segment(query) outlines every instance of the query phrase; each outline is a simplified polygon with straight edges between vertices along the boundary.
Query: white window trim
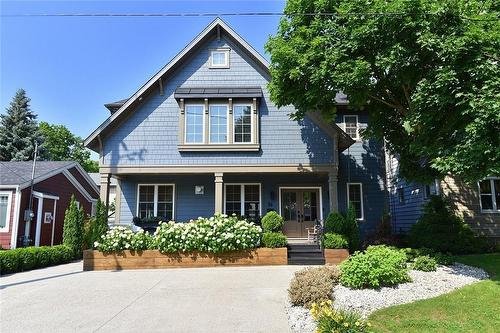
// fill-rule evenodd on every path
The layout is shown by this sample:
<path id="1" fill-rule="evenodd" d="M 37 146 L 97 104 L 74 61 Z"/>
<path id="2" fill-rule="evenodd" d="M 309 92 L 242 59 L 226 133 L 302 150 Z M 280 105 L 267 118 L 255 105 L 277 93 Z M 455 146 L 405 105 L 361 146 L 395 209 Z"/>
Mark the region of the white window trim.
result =
<path id="1" fill-rule="evenodd" d="M 255 123 L 254 125 L 253 109 L 253 105 L 250 103 L 233 103 L 233 122 L 232 126 L 233 144 L 238 144 L 247 145 L 254 144 L 254 129 Z M 234 120 L 235 108 L 237 106 L 249 106 L 250 108 L 251 113 L 250 111 L 251 129 L 250 127 L 251 135 L 250 139 L 251 138 L 250 142 L 236 142 L 235 139 L 236 132 L 235 131 L 235 127 L 236 125 Z"/>
<path id="2" fill-rule="evenodd" d="M 205 144 L 205 134 L 206 130 L 205 115 L 205 105 L 202 103 L 186 103 L 185 107 L 185 111 L 186 115 L 185 114 L 184 129 L 184 144 L 189 145 L 194 145 Z M 202 128 L 202 141 L 200 142 L 187 142 L 187 138 L 188 114 L 187 116 L 188 111 L 187 108 L 191 106 L 201 106 L 203 111 L 202 114 L 203 127 Z"/>
<path id="3" fill-rule="evenodd" d="M 360 140 L 359 133 L 360 128 L 359 124 L 359 120 L 358 115 L 352 114 L 345 114 L 347 115 L 343 115 L 343 127 L 344 133 L 346 130 L 346 122 L 345 118 L 348 117 L 355 117 L 356 119 L 356 137 L 351 139 L 358 141 Z"/>
<path id="4" fill-rule="evenodd" d="M 361 210 L 361 218 L 355 218 L 359 221 L 364 221 L 364 209 L 363 190 L 363 184 L 358 182 L 354 183 L 355 182 L 349 182 L 351 183 L 347 183 L 347 210 L 349 207 L 350 202 L 349 195 L 349 189 L 350 185 L 359 185 L 360 187 L 360 192 Z"/>
<path id="5" fill-rule="evenodd" d="M 297 189 L 304 190 L 302 189 L 309 190 L 319 190 L 319 206 L 320 212 L 319 219 L 322 225 L 323 225 L 323 207 L 322 190 L 322 186 L 307 186 L 303 187 L 299 186 L 280 186 L 278 190 L 278 196 L 279 202 L 278 206 L 279 208 L 279 213 L 282 217 L 282 190 L 285 189 Z"/>
<path id="6" fill-rule="evenodd" d="M 240 216 L 244 216 L 244 207 L 245 203 L 244 188 L 245 185 L 258 185 L 259 187 L 259 216 L 262 216 L 262 188 L 261 183 L 224 183 L 224 214 L 226 214 L 226 190 L 228 185 L 239 185 L 240 187 Z"/>
<path id="7" fill-rule="evenodd" d="M 211 49 L 210 51 L 209 62 L 209 68 L 230 68 L 230 49 L 228 48 L 219 48 L 215 49 Z M 213 53 L 224 53 L 225 55 L 225 60 L 226 60 L 224 64 L 214 64 L 213 61 Z"/>
<path id="8" fill-rule="evenodd" d="M 0 195 L 5 196 L 3 195 L 7 195 L 8 196 L 7 203 L 6 226 L 4 227 L 0 227 L 0 232 L 5 233 L 9 232 L 10 223 L 12 207 L 11 208 L 12 202 L 12 191 L 0 191 Z"/>
<path id="9" fill-rule="evenodd" d="M 172 186 L 172 220 L 175 220 L 175 215 L 176 191 L 175 184 L 173 183 L 141 183 L 137 185 L 137 191 L 136 216 L 139 216 L 139 207 L 140 191 L 140 187 L 143 186 L 154 186 L 153 213 L 155 217 L 157 216 L 158 206 L 158 186 Z"/>
<path id="10" fill-rule="evenodd" d="M 229 106 L 230 105 L 221 103 L 222 104 L 209 104 L 208 119 L 209 119 L 208 130 L 208 138 L 209 144 L 228 144 L 229 142 L 229 124 L 230 126 L 229 119 Z M 221 107 L 221 106 L 226 108 L 226 141 L 224 142 L 212 142 L 211 139 L 211 116 L 210 109 L 212 106 L 217 107 Z"/>
<path id="11" fill-rule="evenodd" d="M 480 181 L 477 183 L 478 187 L 478 194 L 479 198 L 480 210 L 483 213 L 500 213 L 500 207 L 497 206 L 496 199 L 496 191 L 494 185 L 494 180 L 500 180 L 500 178 L 498 177 L 488 177 L 482 180 L 483 181 L 490 180 L 491 191 L 490 194 L 492 195 L 492 199 L 493 209 L 483 209 L 482 204 L 481 198 Z"/>

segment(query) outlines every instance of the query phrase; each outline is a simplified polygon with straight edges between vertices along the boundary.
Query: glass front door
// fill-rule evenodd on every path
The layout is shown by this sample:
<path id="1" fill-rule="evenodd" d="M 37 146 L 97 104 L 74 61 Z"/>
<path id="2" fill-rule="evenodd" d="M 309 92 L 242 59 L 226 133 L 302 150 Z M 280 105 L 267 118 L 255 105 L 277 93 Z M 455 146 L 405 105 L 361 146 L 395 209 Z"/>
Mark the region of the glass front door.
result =
<path id="1" fill-rule="evenodd" d="M 319 190 L 313 189 L 281 189 L 281 213 L 285 221 L 283 230 L 285 235 L 289 237 L 293 237 L 302 238 L 307 237 L 307 228 L 312 228 L 318 219 L 319 217 Z"/>

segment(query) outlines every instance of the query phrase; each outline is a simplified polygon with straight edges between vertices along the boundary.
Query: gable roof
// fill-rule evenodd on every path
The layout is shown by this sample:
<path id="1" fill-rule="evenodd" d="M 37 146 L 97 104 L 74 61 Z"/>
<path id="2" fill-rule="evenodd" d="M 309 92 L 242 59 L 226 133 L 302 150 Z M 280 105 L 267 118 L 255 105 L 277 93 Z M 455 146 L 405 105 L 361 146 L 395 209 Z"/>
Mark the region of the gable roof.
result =
<path id="1" fill-rule="evenodd" d="M 18 186 L 22 189 L 29 187 L 31 183 L 31 178 L 33 165 L 33 161 L 0 161 L 0 186 L 5 187 L 13 187 Z M 82 174 L 83 178 L 88 182 L 97 193 L 100 193 L 90 177 L 77 162 L 71 161 L 37 161 L 36 164 L 35 171 L 34 184 L 60 173 L 67 173 L 68 170 L 74 167 Z"/>
<path id="2" fill-rule="evenodd" d="M 174 71 L 179 67 L 183 60 L 187 59 L 198 47 L 215 35 L 219 37 L 222 33 L 234 42 L 270 77 L 270 63 L 261 55 L 235 31 L 226 23 L 220 18 L 216 18 L 201 32 L 181 51 L 176 56 L 151 78 L 130 97 L 128 99 L 106 104 L 105 105 L 111 112 L 110 116 L 95 130 L 86 138 L 84 142 L 85 146 L 99 153 L 101 142 L 101 134 L 112 129 L 117 123 L 119 119 L 123 119 L 127 112 L 131 110 L 141 102 L 146 95 L 152 91 L 155 87 L 160 86 L 161 82 L 165 76 Z M 344 131 L 334 124 L 328 124 L 333 132 L 340 133 L 339 138 L 339 148 L 349 147 L 353 141 L 346 138 Z"/>

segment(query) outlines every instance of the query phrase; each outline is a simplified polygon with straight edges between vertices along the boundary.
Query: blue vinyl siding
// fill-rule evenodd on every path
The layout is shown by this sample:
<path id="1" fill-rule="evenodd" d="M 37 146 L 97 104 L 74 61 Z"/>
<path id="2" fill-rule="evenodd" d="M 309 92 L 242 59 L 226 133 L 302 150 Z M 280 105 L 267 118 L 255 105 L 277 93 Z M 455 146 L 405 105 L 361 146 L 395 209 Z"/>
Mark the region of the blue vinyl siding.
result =
<path id="1" fill-rule="evenodd" d="M 290 120 L 289 115 L 295 110 L 290 107 L 284 107 L 278 110 L 270 100 L 267 89 L 268 77 L 246 55 L 230 42 L 221 39 L 219 43 L 215 38 L 202 47 L 172 75 L 164 81 L 165 95 L 161 96 L 158 91 L 148 98 L 123 122 L 104 139 L 104 165 L 118 166 L 131 165 L 169 165 L 226 164 L 229 158 L 232 165 L 250 164 L 325 164 L 334 162 L 333 139 L 308 118 L 298 122 Z M 260 86 L 264 95 L 259 104 L 261 152 L 179 152 L 177 148 L 178 142 L 179 106 L 173 95 L 175 89 L 181 86 L 186 87 L 219 87 Z M 209 50 L 218 47 L 231 47 L 230 69 L 212 69 L 208 67 Z"/>
<path id="2" fill-rule="evenodd" d="M 339 210 L 344 213 L 347 211 L 347 183 L 362 183 L 364 219 L 359 224 L 363 235 L 375 230 L 386 208 L 385 176 L 383 147 L 376 140 L 360 140 L 354 143 L 351 147 L 340 154 L 339 158 L 340 162 L 339 166 L 338 179 Z M 343 129 L 343 114 L 358 114 L 359 129 L 365 129 L 369 120 L 367 114 L 362 112 L 351 112 L 339 108 L 336 120 L 336 123 Z"/>

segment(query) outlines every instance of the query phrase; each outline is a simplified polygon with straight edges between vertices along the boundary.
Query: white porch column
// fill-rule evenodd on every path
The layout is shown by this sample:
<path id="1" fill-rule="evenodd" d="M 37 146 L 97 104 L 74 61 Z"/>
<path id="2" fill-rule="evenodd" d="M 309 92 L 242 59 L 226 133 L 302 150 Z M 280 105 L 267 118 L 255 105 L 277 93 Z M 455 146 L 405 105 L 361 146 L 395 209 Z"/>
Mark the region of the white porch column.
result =
<path id="1" fill-rule="evenodd" d="M 329 183 L 329 204 L 330 212 L 338 211 L 338 185 L 337 187 L 338 181 L 338 171 L 336 168 L 329 172 L 328 185 Z"/>
<path id="2" fill-rule="evenodd" d="M 223 173 L 215 173 L 215 213 L 222 213 L 223 211 Z"/>

